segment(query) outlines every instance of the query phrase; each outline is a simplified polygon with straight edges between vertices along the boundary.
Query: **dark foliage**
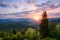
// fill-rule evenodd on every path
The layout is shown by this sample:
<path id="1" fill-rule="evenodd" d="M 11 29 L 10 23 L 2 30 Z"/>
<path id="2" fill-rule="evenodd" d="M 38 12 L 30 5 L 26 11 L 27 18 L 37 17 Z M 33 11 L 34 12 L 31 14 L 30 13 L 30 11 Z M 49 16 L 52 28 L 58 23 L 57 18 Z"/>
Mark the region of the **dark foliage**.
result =
<path id="1" fill-rule="evenodd" d="M 15 29 L 13 30 L 13 34 L 16 34 L 17 33 Z"/>
<path id="2" fill-rule="evenodd" d="M 43 12 L 45 13 L 43 13 L 40 25 L 40 30 L 41 38 L 43 38 L 47 37 L 49 32 L 48 27 L 48 21 L 46 11 Z"/>

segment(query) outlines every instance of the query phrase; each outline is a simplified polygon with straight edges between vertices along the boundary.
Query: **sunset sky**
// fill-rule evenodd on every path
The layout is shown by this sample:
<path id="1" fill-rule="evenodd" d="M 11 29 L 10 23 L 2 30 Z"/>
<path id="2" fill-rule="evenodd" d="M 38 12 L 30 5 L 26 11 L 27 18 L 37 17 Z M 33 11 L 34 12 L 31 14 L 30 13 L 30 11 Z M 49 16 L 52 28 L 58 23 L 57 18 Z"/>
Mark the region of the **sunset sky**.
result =
<path id="1" fill-rule="evenodd" d="M 41 18 L 41 14 L 44 12 L 42 11 L 43 9 L 47 11 L 48 17 L 49 18 L 60 18 L 60 0 L 0 0 L 0 19 L 5 19 L 18 18 L 32 18 L 33 19 L 34 18 L 39 19 L 37 18 Z"/>

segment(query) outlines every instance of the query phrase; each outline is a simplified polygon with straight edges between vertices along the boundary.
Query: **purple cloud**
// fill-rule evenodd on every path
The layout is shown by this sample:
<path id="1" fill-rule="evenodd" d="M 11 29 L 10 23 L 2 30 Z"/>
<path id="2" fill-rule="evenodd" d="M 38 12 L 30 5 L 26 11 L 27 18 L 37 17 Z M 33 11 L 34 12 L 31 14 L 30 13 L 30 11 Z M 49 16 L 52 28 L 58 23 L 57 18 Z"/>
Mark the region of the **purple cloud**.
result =
<path id="1" fill-rule="evenodd" d="M 0 6 L 3 7 L 8 8 L 10 7 L 13 8 L 11 7 L 18 8 L 18 6 L 10 4 L 7 3 L 6 0 L 0 0 Z"/>
<path id="2" fill-rule="evenodd" d="M 27 0 L 25 3 L 29 5 L 31 5 L 35 3 L 35 0 Z"/>
<path id="3" fill-rule="evenodd" d="M 0 14 L 0 16 L 8 16 L 6 15 L 13 16 L 27 16 L 28 15 L 30 11 L 23 11 L 25 12 L 20 12 L 8 14 Z"/>
<path id="4" fill-rule="evenodd" d="M 54 2 L 50 1 L 45 2 L 47 3 L 43 3 L 40 5 L 41 4 L 37 5 L 39 4 L 35 5 L 35 6 L 39 8 L 43 7 L 42 8 L 42 9 L 51 8 L 52 9 L 60 7 L 60 4 L 56 5 L 52 3 Z"/>
<path id="5" fill-rule="evenodd" d="M 3 7 L 7 7 L 7 2 L 6 4 L 5 0 L 0 0 L 0 6 Z"/>

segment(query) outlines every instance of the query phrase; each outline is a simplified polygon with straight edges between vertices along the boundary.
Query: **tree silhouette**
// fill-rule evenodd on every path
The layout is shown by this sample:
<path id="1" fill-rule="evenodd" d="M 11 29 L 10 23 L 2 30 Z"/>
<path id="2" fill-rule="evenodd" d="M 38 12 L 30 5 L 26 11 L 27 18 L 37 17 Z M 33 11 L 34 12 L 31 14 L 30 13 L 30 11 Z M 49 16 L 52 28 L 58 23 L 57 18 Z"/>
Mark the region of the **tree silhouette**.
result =
<path id="1" fill-rule="evenodd" d="M 47 37 L 49 32 L 48 29 L 48 20 L 47 15 L 45 10 L 42 11 L 44 11 L 42 17 L 40 25 L 40 30 L 41 38 L 43 38 Z"/>
<path id="2" fill-rule="evenodd" d="M 13 34 L 16 34 L 17 33 L 15 29 L 13 30 Z"/>

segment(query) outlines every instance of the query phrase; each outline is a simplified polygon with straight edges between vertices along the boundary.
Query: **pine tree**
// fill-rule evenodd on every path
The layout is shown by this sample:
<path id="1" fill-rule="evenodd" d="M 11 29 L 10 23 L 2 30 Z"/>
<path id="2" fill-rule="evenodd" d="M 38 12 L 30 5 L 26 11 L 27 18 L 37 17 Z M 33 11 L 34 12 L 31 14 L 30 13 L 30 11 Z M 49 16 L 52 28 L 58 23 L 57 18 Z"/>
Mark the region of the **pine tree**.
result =
<path id="1" fill-rule="evenodd" d="M 16 34 L 17 33 L 15 29 L 13 30 L 13 34 Z"/>
<path id="2" fill-rule="evenodd" d="M 47 37 L 49 32 L 48 27 L 48 20 L 47 15 L 45 10 L 44 10 L 41 21 L 40 26 L 40 30 L 41 38 L 43 38 Z"/>

